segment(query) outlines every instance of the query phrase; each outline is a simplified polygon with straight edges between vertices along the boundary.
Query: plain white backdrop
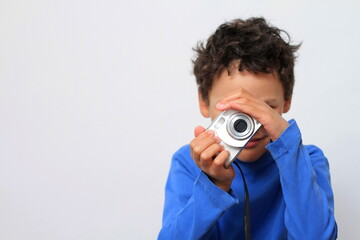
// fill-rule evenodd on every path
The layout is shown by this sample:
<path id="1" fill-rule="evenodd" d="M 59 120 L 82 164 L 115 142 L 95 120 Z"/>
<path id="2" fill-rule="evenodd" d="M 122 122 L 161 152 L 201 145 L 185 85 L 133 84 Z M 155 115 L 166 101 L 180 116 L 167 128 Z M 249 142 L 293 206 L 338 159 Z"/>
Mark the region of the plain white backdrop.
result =
<path id="1" fill-rule="evenodd" d="M 99 239 L 156 239 L 160 227 L 164 195 L 164 187 L 172 153 L 191 140 L 195 125 L 209 125 L 209 120 L 202 118 L 197 107 L 197 92 L 191 62 L 194 47 L 199 40 L 205 40 L 223 21 L 254 16 L 264 16 L 273 24 L 288 31 L 296 44 L 303 41 L 296 67 L 296 80 L 292 108 L 285 118 L 295 118 L 300 126 L 305 144 L 314 144 L 323 149 L 330 162 L 340 239 L 360 239 L 359 149 L 360 123 L 360 27 L 360 1 L 288 1 L 282 0 L 260 1 L 150 1 L 82 0 L 52 1 L 0 0 L 0 240 Z"/>

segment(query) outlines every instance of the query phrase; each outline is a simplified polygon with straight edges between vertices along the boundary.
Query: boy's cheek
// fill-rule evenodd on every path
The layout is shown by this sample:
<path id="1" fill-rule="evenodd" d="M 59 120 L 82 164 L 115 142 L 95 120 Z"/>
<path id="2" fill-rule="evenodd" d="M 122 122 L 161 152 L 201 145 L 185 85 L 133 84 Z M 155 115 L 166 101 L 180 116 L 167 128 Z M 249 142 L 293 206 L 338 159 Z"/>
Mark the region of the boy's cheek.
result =
<path id="1" fill-rule="evenodd" d="M 221 111 L 218 110 L 214 108 L 210 109 L 210 117 L 212 121 L 219 115 Z"/>
<path id="2" fill-rule="evenodd" d="M 268 135 L 264 127 L 265 126 L 261 126 L 257 132 L 254 137 L 257 138 L 259 137 L 264 138 L 262 137 L 268 136 Z"/>

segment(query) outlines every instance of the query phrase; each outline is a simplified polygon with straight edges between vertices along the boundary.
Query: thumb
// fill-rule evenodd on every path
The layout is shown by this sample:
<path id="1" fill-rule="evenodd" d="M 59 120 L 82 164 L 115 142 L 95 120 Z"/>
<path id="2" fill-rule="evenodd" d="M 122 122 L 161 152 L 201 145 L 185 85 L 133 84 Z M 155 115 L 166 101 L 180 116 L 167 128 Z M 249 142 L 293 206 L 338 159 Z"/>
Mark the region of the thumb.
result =
<path id="1" fill-rule="evenodd" d="M 195 137 L 199 136 L 199 135 L 205 131 L 207 130 L 205 128 L 201 126 L 197 126 L 196 128 L 195 126 L 194 133 Z"/>

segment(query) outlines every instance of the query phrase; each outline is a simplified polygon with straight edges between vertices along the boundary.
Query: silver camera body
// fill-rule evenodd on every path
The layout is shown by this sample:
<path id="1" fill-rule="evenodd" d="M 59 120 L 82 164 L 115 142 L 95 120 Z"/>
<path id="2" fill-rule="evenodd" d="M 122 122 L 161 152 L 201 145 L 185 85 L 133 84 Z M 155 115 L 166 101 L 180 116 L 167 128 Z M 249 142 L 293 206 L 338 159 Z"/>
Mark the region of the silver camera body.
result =
<path id="1" fill-rule="evenodd" d="M 216 136 L 218 136 L 221 140 L 220 144 L 224 146 L 225 150 L 227 150 L 231 153 L 225 163 L 225 167 L 228 168 L 232 163 L 261 126 L 261 124 L 247 114 L 231 109 L 229 109 L 220 113 L 216 119 L 212 122 L 208 128 L 214 131 Z"/>

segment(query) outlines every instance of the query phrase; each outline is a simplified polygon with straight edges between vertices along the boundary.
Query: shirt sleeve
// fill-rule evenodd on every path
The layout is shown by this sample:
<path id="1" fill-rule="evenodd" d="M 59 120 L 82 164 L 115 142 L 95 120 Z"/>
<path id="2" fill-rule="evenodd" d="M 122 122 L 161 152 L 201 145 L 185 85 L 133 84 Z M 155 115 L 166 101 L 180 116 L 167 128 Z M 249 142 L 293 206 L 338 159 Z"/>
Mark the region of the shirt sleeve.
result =
<path id="1" fill-rule="evenodd" d="M 177 152 L 173 157 L 166 185 L 165 194 L 165 203 L 163 217 L 163 225 L 158 237 L 158 239 L 207 239 L 214 229 L 215 224 L 225 211 L 238 202 L 237 198 L 231 191 L 228 193 L 219 188 L 210 181 L 206 174 L 199 170 L 189 155 L 188 147 L 184 147 Z"/>
<path id="2" fill-rule="evenodd" d="M 274 159 L 279 169 L 281 186 L 283 191 L 283 195 L 286 206 L 284 219 L 288 234 L 288 239 L 306 239 L 310 240 L 315 239 L 336 239 L 337 235 L 337 227 L 334 216 L 334 204 L 333 193 L 331 187 L 328 161 L 320 149 L 314 146 L 305 146 L 302 144 L 301 133 L 295 121 L 291 119 L 290 125 L 277 140 L 266 146 Z"/>

